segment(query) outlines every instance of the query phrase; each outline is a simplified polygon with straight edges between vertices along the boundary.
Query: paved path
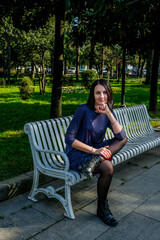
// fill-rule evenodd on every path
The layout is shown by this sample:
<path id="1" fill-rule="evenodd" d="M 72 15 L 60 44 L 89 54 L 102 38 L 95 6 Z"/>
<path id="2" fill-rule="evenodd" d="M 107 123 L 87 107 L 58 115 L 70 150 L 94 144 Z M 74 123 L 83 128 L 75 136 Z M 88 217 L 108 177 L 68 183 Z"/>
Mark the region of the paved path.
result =
<path id="1" fill-rule="evenodd" d="M 109 204 L 114 216 L 119 220 L 119 224 L 113 228 L 107 226 L 96 217 L 96 176 L 92 180 L 83 182 L 77 185 L 72 188 L 72 196 L 76 219 L 71 220 L 63 216 L 64 210 L 56 199 L 48 199 L 43 195 L 39 195 L 39 200 L 37 204 L 27 199 L 28 192 L 0 203 L 0 240 L 22 240 L 26 239 L 37 240 L 76 240 L 136 240 L 160 240 L 160 147 L 157 147 L 135 158 L 115 167 L 115 171 L 114 176 L 109 194 Z M 57 180 L 54 184 L 58 184 Z"/>

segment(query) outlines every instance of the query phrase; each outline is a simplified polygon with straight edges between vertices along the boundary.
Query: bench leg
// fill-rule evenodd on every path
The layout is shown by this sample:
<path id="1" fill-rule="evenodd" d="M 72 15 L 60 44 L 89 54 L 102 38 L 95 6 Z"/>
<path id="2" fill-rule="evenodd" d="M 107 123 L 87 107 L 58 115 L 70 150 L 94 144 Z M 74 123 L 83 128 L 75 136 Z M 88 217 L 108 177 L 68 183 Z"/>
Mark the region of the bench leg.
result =
<path id="1" fill-rule="evenodd" d="M 65 186 L 62 187 L 63 188 L 65 187 L 65 198 L 61 195 L 57 193 L 57 190 L 59 189 L 55 189 L 53 186 L 49 186 L 45 188 L 38 188 L 39 180 L 39 172 L 36 168 L 34 171 L 34 172 L 32 188 L 29 194 L 28 198 L 33 201 L 35 202 L 39 201 L 35 198 L 36 194 L 40 193 L 40 192 L 45 194 L 48 198 L 55 198 L 59 200 L 63 206 L 66 212 L 64 215 L 69 218 L 71 219 L 75 219 L 75 217 L 72 206 L 71 197 L 71 186 L 69 185 L 65 182 Z"/>
<path id="2" fill-rule="evenodd" d="M 67 184 L 65 184 L 65 204 L 63 204 L 64 208 L 65 208 L 66 212 L 64 215 L 69 218 L 74 219 L 75 219 L 75 217 L 72 206 L 71 197 L 71 186 Z"/>
<path id="3" fill-rule="evenodd" d="M 33 201 L 35 202 L 39 201 L 35 198 L 35 195 L 38 193 L 36 191 L 38 187 L 39 181 L 39 171 L 36 169 L 34 169 L 33 181 L 32 188 L 29 194 L 28 198 Z"/>

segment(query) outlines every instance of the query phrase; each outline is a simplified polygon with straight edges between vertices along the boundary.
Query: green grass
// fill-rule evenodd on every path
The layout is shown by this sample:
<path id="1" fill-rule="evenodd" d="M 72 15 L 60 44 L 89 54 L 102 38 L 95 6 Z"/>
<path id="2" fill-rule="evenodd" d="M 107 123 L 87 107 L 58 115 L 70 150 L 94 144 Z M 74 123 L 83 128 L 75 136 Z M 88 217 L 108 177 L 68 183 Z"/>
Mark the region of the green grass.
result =
<path id="1" fill-rule="evenodd" d="M 39 87 L 37 86 L 35 87 L 35 91 L 30 99 L 26 101 L 21 100 L 19 94 L 19 90 L 18 86 L 8 86 L 0 88 L 0 157 L 0 181 L 25 173 L 32 170 L 33 166 L 31 152 L 29 144 L 28 137 L 23 130 L 24 124 L 32 121 L 48 119 L 50 114 L 51 86 L 46 86 L 46 95 L 39 95 Z M 67 88 L 63 91 L 62 100 L 62 108 L 63 116 L 72 115 L 80 104 L 86 103 L 88 96 L 88 91 L 81 88 L 78 84 L 76 89 L 72 88 Z M 126 93 L 125 97 L 126 101 L 126 105 L 130 105 L 145 104 L 149 107 L 149 94 L 150 90 L 148 85 L 144 85 L 141 80 L 137 81 L 132 79 L 131 81 L 126 83 Z M 114 103 L 115 108 L 121 106 L 121 84 L 113 83 L 111 82 L 114 98 Z M 160 109 L 160 85 L 159 83 L 158 98 L 158 105 Z M 156 117 L 160 118 L 160 113 L 152 114 L 152 117 Z"/>

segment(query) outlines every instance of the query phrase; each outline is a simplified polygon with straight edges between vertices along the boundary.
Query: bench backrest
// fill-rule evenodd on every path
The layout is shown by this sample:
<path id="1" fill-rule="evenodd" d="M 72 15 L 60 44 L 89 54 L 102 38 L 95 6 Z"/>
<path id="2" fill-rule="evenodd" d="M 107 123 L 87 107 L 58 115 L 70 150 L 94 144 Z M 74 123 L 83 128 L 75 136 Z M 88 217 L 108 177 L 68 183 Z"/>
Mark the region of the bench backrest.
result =
<path id="1" fill-rule="evenodd" d="M 129 141 L 136 138 L 147 134 L 153 132 L 153 129 L 150 123 L 150 119 L 146 106 L 142 104 L 142 105 L 133 106 L 120 108 L 115 109 L 115 113 L 118 120 L 123 127 L 126 132 L 127 137 Z"/>
<path id="2" fill-rule="evenodd" d="M 65 134 L 68 127 L 73 117 L 74 116 L 68 116 L 64 117 L 35 122 L 27 123 L 25 126 L 25 131 L 29 136 L 30 143 L 32 150 L 32 154 L 34 154 L 33 146 L 35 142 L 40 148 L 45 149 L 60 151 L 64 152 L 65 146 Z M 149 116 L 145 105 L 139 105 L 135 106 L 114 109 L 117 119 L 123 127 L 126 132 L 129 141 L 137 137 L 138 136 L 146 134 L 153 131 L 149 121 Z M 113 134 L 110 129 L 107 129 L 105 139 L 109 139 L 113 137 Z M 63 162 L 61 156 L 57 156 L 57 162 Z M 44 158 L 43 162 L 47 161 L 44 154 Z"/>

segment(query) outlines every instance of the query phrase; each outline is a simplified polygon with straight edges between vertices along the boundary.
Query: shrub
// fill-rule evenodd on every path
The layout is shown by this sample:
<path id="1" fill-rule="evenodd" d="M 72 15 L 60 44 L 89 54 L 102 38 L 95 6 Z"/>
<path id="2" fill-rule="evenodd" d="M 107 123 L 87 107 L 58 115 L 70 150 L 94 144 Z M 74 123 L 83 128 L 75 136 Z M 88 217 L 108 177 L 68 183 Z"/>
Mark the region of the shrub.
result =
<path id="1" fill-rule="evenodd" d="M 86 88 L 90 89 L 91 86 L 94 81 L 98 79 L 98 73 L 97 75 L 96 71 L 89 69 L 90 70 L 86 70 L 82 71 L 81 75 L 82 79 L 82 85 Z"/>
<path id="2" fill-rule="evenodd" d="M 27 77 L 23 77 L 22 81 L 21 81 L 19 89 L 20 89 L 20 93 L 21 99 L 25 100 L 30 98 L 30 97 L 34 90 L 34 87 L 32 82 L 30 78 L 26 76 Z"/>
<path id="3" fill-rule="evenodd" d="M 62 86 L 73 86 L 74 85 L 73 82 L 73 76 L 69 75 L 63 75 L 62 78 Z"/>

